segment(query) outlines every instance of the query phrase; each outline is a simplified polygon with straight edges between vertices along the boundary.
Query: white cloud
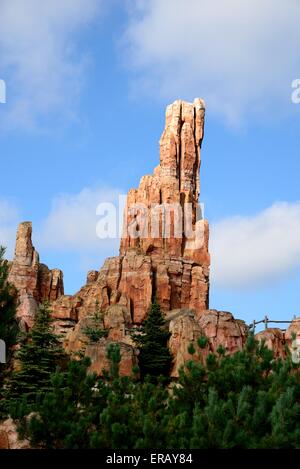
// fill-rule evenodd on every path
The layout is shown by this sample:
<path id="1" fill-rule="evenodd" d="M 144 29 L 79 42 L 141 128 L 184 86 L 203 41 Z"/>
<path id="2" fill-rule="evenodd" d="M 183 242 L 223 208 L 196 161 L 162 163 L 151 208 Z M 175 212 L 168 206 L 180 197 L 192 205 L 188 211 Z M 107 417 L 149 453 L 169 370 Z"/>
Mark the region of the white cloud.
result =
<path id="1" fill-rule="evenodd" d="M 124 195 L 116 188 L 102 188 L 85 188 L 76 194 L 60 194 L 53 199 L 49 213 L 44 215 L 40 222 L 33 224 L 33 243 L 40 255 L 41 263 L 53 258 L 61 259 L 56 266 L 65 270 L 70 255 L 79 270 L 85 273 L 92 268 L 99 267 L 98 264 L 107 257 L 118 255 L 120 241 L 119 236 L 121 229 L 122 219 L 112 217 L 111 223 L 117 227 L 116 236 L 101 239 L 97 236 L 96 227 L 100 220 L 107 220 L 105 210 L 101 214 L 96 212 L 100 203 L 105 209 L 110 208 L 114 209 L 113 215 L 117 217 L 123 213 Z M 23 221 L 19 212 L 14 204 L 4 199 L 0 199 L 0 244 L 7 248 L 6 257 L 12 260 L 18 224 Z"/>
<path id="2" fill-rule="evenodd" d="M 273 281 L 290 273 L 296 268 L 300 267 L 300 202 L 294 203 L 278 203 L 254 216 L 248 217 L 232 217 L 214 224 L 211 228 L 211 234 L 210 249 L 212 257 L 212 285 L 228 288 L 247 288 L 256 287 Z"/>
<path id="3" fill-rule="evenodd" d="M 119 239 L 98 239 L 96 232 L 96 225 L 100 218 L 96 213 L 97 206 L 101 203 L 110 203 L 117 207 L 120 190 L 109 188 L 97 189 L 86 188 L 77 194 L 62 194 L 54 199 L 52 206 L 51 211 L 38 229 L 35 237 L 38 250 L 47 249 L 61 251 L 75 252 L 83 257 L 92 254 L 109 252 L 118 253 Z"/>
<path id="4" fill-rule="evenodd" d="M 299 26 L 300 4 L 299 0 L 225 0 L 221 1 L 205 0 L 131 0 L 130 21 L 125 36 L 125 42 L 131 61 L 137 72 L 134 89 L 143 88 L 168 100 L 180 97 L 190 99 L 199 96 L 205 99 L 211 111 L 226 117 L 232 124 L 237 124 L 242 116 L 275 111 L 277 115 L 294 108 L 291 103 L 291 82 L 299 76 L 299 52 L 300 30 Z"/>
<path id="5" fill-rule="evenodd" d="M 6 247 L 6 257 L 10 259 L 13 257 L 15 239 L 19 216 L 16 207 L 11 203 L 4 199 L 0 199 L 0 245 Z"/>
<path id="6" fill-rule="evenodd" d="M 74 108 L 81 87 L 87 59 L 80 51 L 79 44 L 75 40 L 75 35 L 87 24 L 95 18 L 103 1 L 101 0 L 0 0 L 0 16 L 1 20 L 0 39 L 0 77 L 6 80 L 7 88 L 7 102 L 3 116 L 6 122 L 1 122 L 1 127 L 8 127 L 39 128 L 44 120 L 54 116 L 62 122 L 67 118 L 73 117 Z"/>

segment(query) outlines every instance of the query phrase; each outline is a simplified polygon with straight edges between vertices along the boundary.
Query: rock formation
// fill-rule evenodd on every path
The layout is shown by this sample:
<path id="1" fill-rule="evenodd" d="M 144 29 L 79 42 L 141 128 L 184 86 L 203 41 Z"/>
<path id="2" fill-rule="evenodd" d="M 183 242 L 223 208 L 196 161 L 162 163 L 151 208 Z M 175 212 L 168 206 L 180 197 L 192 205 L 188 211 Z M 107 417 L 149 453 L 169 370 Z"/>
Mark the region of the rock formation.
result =
<path id="1" fill-rule="evenodd" d="M 120 254 L 123 258 L 123 274 L 119 287 L 131 298 L 134 322 L 141 322 L 144 318 L 151 298 L 155 295 L 163 309 L 166 311 L 178 308 L 187 308 L 202 310 L 208 308 L 208 293 L 210 257 L 208 251 L 208 224 L 200 216 L 198 204 L 200 189 L 199 173 L 201 157 L 200 151 L 204 132 L 204 102 L 197 98 L 193 104 L 177 101 L 167 107 L 165 128 L 160 141 L 160 164 L 154 171 L 154 175 L 142 177 L 139 188 L 129 191 L 124 220 L 125 231 L 121 241 Z M 132 257 L 136 260 L 136 252 L 140 252 L 137 264 L 133 269 Z M 137 289 L 139 296 L 134 293 Z M 132 275 L 133 270 L 137 275 Z"/>
<path id="2" fill-rule="evenodd" d="M 300 363 L 300 318 L 294 318 L 291 322 L 287 330 L 282 330 L 278 328 L 268 328 L 256 334 L 255 338 L 260 341 L 264 341 L 265 345 L 271 350 L 273 351 L 276 358 L 285 358 L 290 353 L 293 361 L 296 363 Z"/>
<path id="3" fill-rule="evenodd" d="M 277 328 L 268 328 L 256 334 L 255 337 L 258 341 L 262 342 L 263 341 L 268 348 L 273 351 L 276 358 L 281 357 L 286 357 L 286 351 L 285 347 L 286 343 L 285 338 L 285 333 L 281 330 Z"/>
<path id="4" fill-rule="evenodd" d="M 54 301 L 64 293 L 63 280 L 63 275 L 61 271 L 57 269 L 49 270 L 47 266 L 39 263 L 39 256 L 32 243 L 32 224 L 29 222 L 24 222 L 19 225 L 16 240 L 15 253 L 14 258 L 10 266 L 9 278 L 9 282 L 13 284 L 18 292 L 18 301 L 17 316 L 20 320 L 21 327 L 25 329 L 31 328 L 38 304 L 47 301 Z"/>
<path id="5" fill-rule="evenodd" d="M 199 311 L 185 310 L 172 311 L 167 314 L 171 336 L 169 343 L 170 349 L 174 358 L 173 366 L 171 372 L 171 377 L 178 377 L 179 368 L 189 359 L 200 360 L 204 362 L 209 352 L 216 352 L 219 346 L 223 347 L 227 353 L 233 353 L 243 348 L 247 338 L 248 329 L 244 322 L 240 320 L 235 320 L 232 314 L 227 312 L 212 310 Z M 197 341 L 200 336 L 205 336 L 208 340 L 207 346 L 203 349 L 198 348 Z M 196 351 L 193 357 L 188 353 L 189 344 L 193 344 Z"/>
<path id="6" fill-rule="evenodd" d="M 83 350 L 92 360 L 91 369 L 99 373 L 108 366 L 105 354 L 107 344 L 117 341 L 120 345 L 122 358 L 120 366 L 122 374 L 129 374 L 132 367 L 136 362 L 136 351 L 131 339 L 131 331 L 144 320 L 152 300 L 156 297 L 167 317 L 171 334 L 170 347 L 174 356 L 173 377 L 178 376 L 178 369 L 189 356 L 187 349 L 190 343 L 195 343 L 201 335 L 206 334 L 209 339 L 207 349 L 203 350 L 202 356 L 222 345 L 231 353 L 242 348 L 246 337 L 246 325 L 241 321 L 236 321 L 230 313 L 208 310 L 210 257 L 208 249 L 209 229 L 199 207 L 201 148 L 204 132 L 205 105 L 201 99 L 197 99 L 191 104 L 179 100 L 167 107 L 165 127 L 160 142 L 160 162 L 153 174 L 142 177 L 139 187 L 128 192 L 124 216 L 124 227 L 119 256 L 107 259 L 100 270 L 88 272 L 86 284 L 74 295 L 63 295 L 63 280 L 61 271 L 51 270 L 39 263 L 38 255 L 31 243 L 31 223 L 22 223 L 18 231 L 15 255 L 10 272 L 10 281 L 18 288 L 20 303 L 17 314 L 27 327 L 31 326 L 38 302 L 50 300 L 57 331 L 64 334 L 64 345 L 69 354 Z M 85 328 L 95 326 L 107 332 L 97 342 L 87 344 Z M 95 310 L 101 311 L 101 317 L 95 317 Z"/>
<path id="7" fill-rule="evenodd" d="M 140 324 L 144 319 L 154 295 L 164 311 L 180 308 L 189 308 L 200 311 L 208 308 L 210 257 L 208 251 L 208 223 L 202 218 L 198 205 L 200 186 L 199 178 L 200 160 L 200 152 L 204 129 L 204 102 L 197 98 L 193 104 L 178 101 L 167 107 L 165 128 L 160 141 L 160 163 L 153 175 L 143 176 L 138 189 L 131 189 L 128 194 L 124 218 L 124 231 L 121 243 L 119 256 L 107 259 L 100 272 L 91 271 L 88 276 L 86 285 L 73 297 L 61 297 L 53 306 L 53 313 L 56 318 L 70 318 L 78 320 L 94 310 L 96 300 L 103 310 L 114 304 L 120 304 L 128 308 L 133 323 Z"/>
<path id="8" fill-rule="evenodd" d="M 13 420 L 10 418 L 0 424 L 0 450 L 30 449 L 30 442 L 27 440 L 20 440 L 18 434 L 16 425 Z"/>
<path id="9" fill-rule="evenodd" d="M 225 349 L 227 353 L 234 353 L 237 351 L 242 349 L 247 339 L 248 329 L 244 321 L 234 319 L 233 315 L 229 312 L 211 310 L 207 310 L 195 316 L 198 317 L 198 322 L 209 342 L 211 351 L 215 353 L 220 345 Z"/>
<path id="10" fill-rule="evenodd" d="M 208 343 L 205 348 L 200 350 L 198 346 L 197 341 L 200 337 L 204 335 L 204 331 L 200 326 L 198 321 L 196 320 L 195 315 L 191 310 L 180 310 L 169 313 L 168 317 L 169 321 L 169 330 L 171 334 L 169 343 L 169 347 L 173 357 L 174 357 L 173 364 L 171 371 L 171 376 L 175 378 L 179 377 L 179 370 L 187 361 L 192 359 L 197 361 L 199 360 L 203 363 L 207 356 L 210 350 L 210 346 Z M 192 345 L 197 352 L 192 355 L 189 352 L 189 346 Z"/>

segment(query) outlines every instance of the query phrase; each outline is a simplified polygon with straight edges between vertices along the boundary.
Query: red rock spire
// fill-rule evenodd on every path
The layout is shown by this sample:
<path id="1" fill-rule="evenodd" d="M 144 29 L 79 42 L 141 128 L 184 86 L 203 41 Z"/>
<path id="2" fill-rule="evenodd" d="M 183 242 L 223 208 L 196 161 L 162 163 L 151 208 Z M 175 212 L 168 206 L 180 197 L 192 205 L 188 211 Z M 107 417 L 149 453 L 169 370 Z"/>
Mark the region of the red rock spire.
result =
<path id="1" fill-rule="evenodd" d="M 141 179 L 139 188 L 130 190 L 128 194 L 124 220 L 124 232 L 120 250 L 120 255 L 125 255 L 129 248 L 140 248 L 143 253 L 156 257 L 165 255 L 192 260 L 197 263 L 209 265 L 208 244 L 208 225 L 203 220 L 197 221 L 197 213 L 200 188 L 200 179 L 199 174 L 201 158 L 201 147 L 204 131 L 204 124 L 205 106 L 203 100 L 196 98 L 193 104 L 178 100 L 167 107 L 165 128 L 160 140 L 160 164 L 154 169 L 154 174 L 145 176 Z"/>

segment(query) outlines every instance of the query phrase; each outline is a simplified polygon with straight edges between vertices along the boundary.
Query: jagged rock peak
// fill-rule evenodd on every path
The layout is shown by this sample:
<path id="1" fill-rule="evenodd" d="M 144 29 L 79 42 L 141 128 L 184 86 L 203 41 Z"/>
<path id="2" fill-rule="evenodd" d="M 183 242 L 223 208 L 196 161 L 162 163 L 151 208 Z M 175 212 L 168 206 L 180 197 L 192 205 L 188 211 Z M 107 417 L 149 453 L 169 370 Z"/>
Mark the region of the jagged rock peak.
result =
<path id="1" fill-rule="evenodd" d="M 200 150 L 204 132 L 204 127 L 205 105 L 203 100 L 196 98 L 192 104 L 181 100 L 177 100 L 168 106 L 167 105 L 165 127 L 160 142 L 160 165 L 156 170 L 155 174 L 164 177 L 172 177 L 178 180 L 178 188 L 180 192 L 185 192 L 197 199 L 200 191 L 199 182 L 200 156 Z"/>
<path id="2" fill-rule="evenodd" d="M 169 256 L 187 259 L 199 265 L 209 265 L 208 242 L 209 234 L 208 223 L 200 217 L 201 211 L 199 206 L 201 149 L 204 133 L 205 105 L 203 100 L 196 98 L 193 104 L 178 100 L 167 107 L 166 114 L 165 127 L 160 140 L 160 164 L 154 169 L 154 174 L 142 177 L 138 189 L 131 189 L 128 194 L 124 217 L 124 227 L 120 250 L 120 255 L 125 255 L 129 249 L 138 248 L 145 254 L 151 253 L 157 257 Z"/>
<path id="3" fill-rule="evenodd" d="M 37 265 L 39 261 L 39 256 L 32 244 L 32 223 L 28 221 L 19 224 L 17 232 L 14 258 L 14 262 L 20 265 L 26 266 Z"/>
<path id="4" fill-rule="evenodd" d="M 39 303 L 46 301 L 54 301 L 64 294 L 63 277 L 62 271 L 58 269 L 54 269 L 50 270 L 47 266 L 39 262 L 39 256 L 32 243 L 32 222 L 23 222 L 19 224 L 17 232 L 14 258 L 10 264 L 9 277 L 9 282 L 16 287 L 19 303 L 17 310 L 17 317 L 19 318 L 21 326 L 25 329 L 32 326 L 37 308 Z"/>

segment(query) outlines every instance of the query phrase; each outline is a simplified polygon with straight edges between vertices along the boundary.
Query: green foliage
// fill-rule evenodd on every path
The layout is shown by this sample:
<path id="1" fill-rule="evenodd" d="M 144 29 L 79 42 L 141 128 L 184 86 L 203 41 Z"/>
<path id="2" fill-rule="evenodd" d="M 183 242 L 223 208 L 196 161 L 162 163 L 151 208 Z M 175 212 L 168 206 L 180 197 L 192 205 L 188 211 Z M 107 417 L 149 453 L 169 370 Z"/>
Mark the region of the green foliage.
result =
<path id="1" fill-rule="evenodd" d="M 102 399 L 107 391 L 103 388 L 101 394 L 94 391 L 97 380 L 95 375 L 87 374 L 87 369 L 90 363 L 88 359 L 84 359 L 79 361 L 70 361 L 68 368 L 65 372 L 61 371 L 56 371 L 51 380 L 51 387 L 44 397 L 35 404 L 35 412 L 30 419 L 26 418 L 20 419 L 19 425 L 19 429 L 21 436 L 26 436 L 30 438 L 33 447 L 40 446 L 46 448 L 71 448 L 75 449 L 88 447 L 91 432 L 99 416 L 99 410 L 103 405 Z"/>
<path id="2" fill-rule="evenodd" d="M 100 324 L 103 322 L 103 315 L 100 309 L 98 301 L 96 301 L 96 305 L 95 312 L 92 319 L 93 319 L 94 326 L 87 326 L 87 327 L 83 329 L 83 332 L 87 337 L 90 343 L 97 343 L 100 339 L 108 336 L 108 330 L 103 329 Z"/>
<path id="3" fill-rule="evenodd" d="M 199 347 L 199 348 L 204 349 L 206 346 L 208 342 L 208 338 L 207 340 L 206 336 L 203 335 L 199 337 L 197 342 Z"/>
<path id="4" fill-rule="evenodd" d="M 191 343 L 188 347 L 188 352 L 190 355 L 194 355 L 196 351 L 194 345 Z"/>
<path id="5" fill-rule="evenodd" d="M 148 375 L 156 378 L 161 375 L 167 377 L 172 363 L 172 357 L 168 347 L 168 341 L 170 334 L 166 328 L 166 324 L 159 305 L 156 300 L 155 300 L 151 306 L 149 313 L 138 334 L 133 335 L 133 338 L 137 345 L 140 351 L 139 358 L 139 365 L 142 379 Z"/>
<path id="6" fill-rule="evenodd" d="M 5 342 L 8 354 L 7 358 L 9 359 L 11 356 L 11 347 L 16 344 L 16 342 L 18 331 L 18 327 L 15 315 L 16 309 L 14 296 L 12 292 L 12 288 L 8 281 L 8 262 L 4 259 L 5 249 L 0 246 L 0 339 Z"/>
<path id="7" fill-rule="evenodd" d="M 274 360 L 273 353 L 262 344 L 257 343 L 251 334 L 243 351 L 237 352 L 231 356 L 226 356 L 224 349 L 218 350 L 217 355 L 209 354 L 205 366 L 195 362 L 187 363 L 185 369 L 181 370 L 179 382 L 180 386 L 175 389 L 173 407 L 179 414 L 189 416 L 185 427 L 181 430 L 179 435 L 174 435 L 174 444 L 179 436 L 186 434 L 186 448 L 298 448 L 300 444 L 299 434 L 300 430 L 299 414 L 300 410 L 300 375 L 299 370 L 288 357 L 286 360 Z"/>
<path id="8" fill-rule="evenodd" d="M 251 335 L 243 350 L 229 357 L 222 348 L 215 354 L 209 354 L 204 363 L 195 359 L 204 352 L 201 347 L 196 351 L 193 346 L 193 359 L 188 361 L 180 371 L 179 380 L 168 386 L 163 378 L 154 380 L 148 374 L 143 381 L 138 381 L 133 377 L 119 377 L 119 366 L 121 358 L 118 344 L 109 345 L 107 356 L 110 361 L 110 371 L 101 379 L 88 372 L 89 361 L 85 360 L 71 361 L 67 371 L 56 371 L 52 376 L 50 386 L 44 397 L 35 403 L 32 416 L 18 420 L 21 435 L 29 438 L 33 446 L 51 448 L 95 448 L 128 449 L 154 448 L 158 449 L 227 448 L 300 448 L 300 370 L 290 359 L 274 360 L 273 354 L 264 345 L 257 343 Z"/>
<path id="9" fill-rule="evenodd" d="M 8 376 L 12 357 L 13 347 L 16 343 L 18 332 L 18 326 L 15 315 L 16 311 L 14 296 L 12 292 L 12 288 L 8 282 L 8 262 L 4 259 L 5 249 L 0 246 L 0 339 L 5 342 L 6 354 L 6 363 L 0 363 L 0 399 L 2 394 L 5 380 Z"/>
<path id="10" fill-rule="evenodd" d="M 120 348 L 118 344 L 116 343 L 111 343 L 107 348 L 107 357 L 110 363 L 110 377 L 113 379 L 117 379 L 119 376 L 119 367 L 121 359 Z"/>
<path id="11" fill-rule="evenodd" d="M 83 332 L 87 337 L 89 339 L 90 343 L 97 343 L 101 338 L 106 337 L 108 336 L 108 332 L 107 330 L 96 327 L 87 327 L 85 328 L 84 328 Z"/>
<path id="12" fill-rule="evenodd" d="M 56 371 L 51 380 L 51 388 L 42 399 L 36 402 L 34 412 L 30 417 L 24 418 L 21 413 L 17 420 L 20 436 L 29 438 L 33 447 L 51 448 L 110 448 L 117 449 L 154 447 L 162 449 L 167 437 L 166 416 L 165 410 L 167 405 L 168 391 L 160 381 L 156 384 L 151 383 L 147 377 L 143 383 L 137 382 L 131 377 L 119 377 L 120 350 L 118 344 L 108 346 L 107 356 L 110 361 L 110 371 L 105 379 L 98 379 L 95 374 L 88 374 L 89 360 L 71 361 L 66 371 Z"/>
<path id="13" fill-rule="evenodd" d="M 17 369 L 13 374 L 8 387 L 6 398 L 11 408 L 19 408 L 21 401 L 25 401 L 29 404 L 33 404 L 36 400 L 38 396 L 43 394 L 51 388 L 51 376 L 58 366 L 63 364 L 66 358 L 58 338 L 53 331 L 51 313 L 47 304 L 40 306 L 36 315 L 32 329 L 27 335 L 26 339 L 21 345 L 17 355 Z"/>

